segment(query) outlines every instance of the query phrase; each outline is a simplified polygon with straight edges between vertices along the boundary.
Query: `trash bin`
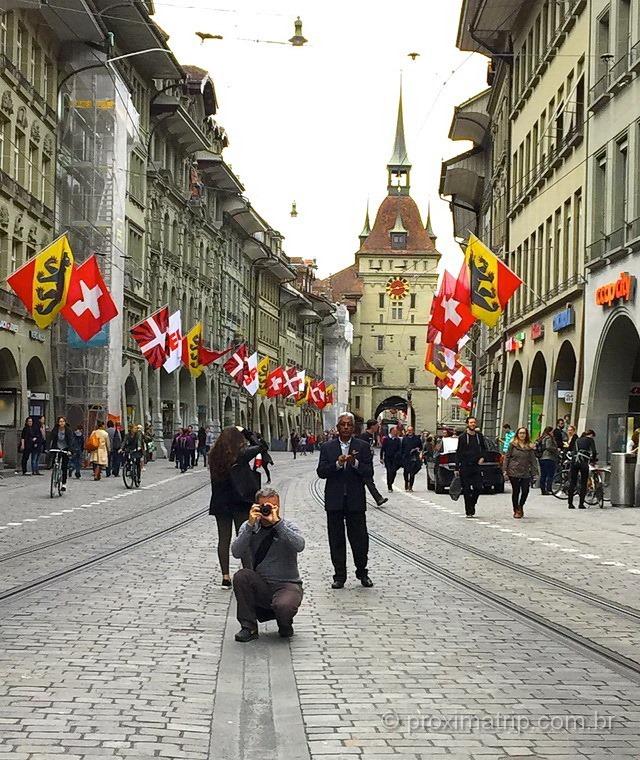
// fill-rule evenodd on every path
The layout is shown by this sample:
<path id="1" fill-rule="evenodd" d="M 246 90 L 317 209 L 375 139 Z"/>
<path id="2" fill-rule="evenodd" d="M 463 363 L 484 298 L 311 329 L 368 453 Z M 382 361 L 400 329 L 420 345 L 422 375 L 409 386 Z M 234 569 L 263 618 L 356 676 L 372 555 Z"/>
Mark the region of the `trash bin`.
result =
<path id="1" fill-rule="evenodd" d="M 611 502 L 613 506 L 634 506 L 635 500 L 635 473 L 636 457 L 621 453 L 611 453 Z"/>

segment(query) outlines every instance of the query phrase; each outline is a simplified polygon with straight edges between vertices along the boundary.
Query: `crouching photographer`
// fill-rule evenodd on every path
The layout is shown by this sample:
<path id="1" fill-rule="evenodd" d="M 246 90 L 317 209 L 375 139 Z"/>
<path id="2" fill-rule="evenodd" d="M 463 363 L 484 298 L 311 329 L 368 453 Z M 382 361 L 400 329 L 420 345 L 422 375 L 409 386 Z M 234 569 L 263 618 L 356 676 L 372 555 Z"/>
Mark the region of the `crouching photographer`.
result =
<path id="1" fill-rule="evenodd" d="M 274 488 L 262 488 L 256 495 L 256 503 L 251 507 L 248 520 L 242 525 L 231 547 L 233 557 L 243 560 L 243 568 L 233 576 L 233 586 L 237 601 L 237 616 L 241 629 L 235 636 L 236 641 L 245 643 L 258 638 L 258 622 L 276 619 L 280 637 L 288 638 L 293 635 L 293 620 L 302 601 L 303 591 L 297 563 L 297 555 L 304 549 L 305 541 L 299 529 L 293 522 L 283 519 L 280 515 L 280 497 Z"/>

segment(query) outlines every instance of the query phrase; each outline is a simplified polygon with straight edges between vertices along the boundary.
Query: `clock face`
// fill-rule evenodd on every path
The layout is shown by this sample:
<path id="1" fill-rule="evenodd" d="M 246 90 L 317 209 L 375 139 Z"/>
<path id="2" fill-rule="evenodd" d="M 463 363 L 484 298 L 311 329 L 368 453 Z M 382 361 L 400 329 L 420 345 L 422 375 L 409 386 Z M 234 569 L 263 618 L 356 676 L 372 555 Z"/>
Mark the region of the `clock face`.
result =
<path id="1" fill-rule="evenodd" d="M 405 298 L 409 291 L 409 283 L 405 278 L 395 277 L 388 280 L 386 287 L 386 291 L 390 299 L 395 300 L 401 300 Z"/>

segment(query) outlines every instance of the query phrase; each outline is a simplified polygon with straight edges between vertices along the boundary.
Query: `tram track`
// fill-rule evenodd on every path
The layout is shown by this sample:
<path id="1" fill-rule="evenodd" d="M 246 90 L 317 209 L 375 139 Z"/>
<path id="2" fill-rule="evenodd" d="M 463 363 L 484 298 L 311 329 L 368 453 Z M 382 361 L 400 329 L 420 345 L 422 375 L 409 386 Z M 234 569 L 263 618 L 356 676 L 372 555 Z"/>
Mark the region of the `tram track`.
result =
<path id="1" fill-rule="evenodd" d="M 76 540 L 123 524 L 148 515 L 172 505 L 177 501 L 187 498 L 210 485 L 208 479 L 201 484 L 180 495 L 169 498 L 154 506 L 131 513 L 110 522 L 80 530 L 59 537 L 35 544 L 7 553 L 0 555 L 0 564 L 10 560 L 26 556 L 33 553 L 61 545 L 69 541 Z"/>
<path id="2" fill-rule="evenodd" d="M 479 585 L 475 582 L 383 536 L 375 530 L 369 529 L 370 539 L 413 566 L 464 589 L 471 594 L 506 610 L 516 617 L 531 625 L 545 630 L 561 640 L 568 641 L 577 648 L 596 656 L 627 675 L 631 675 L 636 681 L 640 680 L 640 662 L 610 648 L 532 610 L 526 608 L 503 595 Z M 481 558 L 525 575 L 532 579 L 549 585 L 592 605 L 631 619 L 635 622 L 640 621 L 640 611 L 605 599 L 528 568 L 523 568 L 513 563 L 434 531 L 423 529 L 415 523 L 377 508 L 376 513 L 383 514 L 387 518 L 407 525 L 436 539 L 474 554 Z M 320 479 L 315 479 L 310 485 L 311 496 L 323 506 L 324 500 L 320 490 Z"/>

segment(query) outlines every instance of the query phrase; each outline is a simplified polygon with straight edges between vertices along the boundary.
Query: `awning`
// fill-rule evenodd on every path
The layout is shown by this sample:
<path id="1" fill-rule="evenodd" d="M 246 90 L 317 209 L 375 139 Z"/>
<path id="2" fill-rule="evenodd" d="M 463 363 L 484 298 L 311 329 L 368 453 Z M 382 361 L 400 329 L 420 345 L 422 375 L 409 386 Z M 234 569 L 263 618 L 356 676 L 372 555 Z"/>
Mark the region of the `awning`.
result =
<path id="1" fill-rule="evenodd" d="M 281 304 L 284 305 L 297 301 L 307 306 L 311 307 L 311 302 L 304 294 L 287 282 L 284 282 L 281 287 Z"/>
<path id="2" fill-rule="evenodd" d="M 484 143 L 489 133 L 490 118 L 487 109 L 490 90 L 486 90 L 454 108 L 454 115 L 449 134 L 449 140 L 468 140 L 479 146 Z"/>
<path id="3" fill-rule="evenodd" d="M 480 207 L 484 190 L 484 164 L 482 152 L 479 148 L 473 150 L 443 162 L 442 167 L 440 187 L 440 194 L 444 196 L 450 196 L 456 200 L 462 201 L 467 205 L 475 209 Z"/>
<path id="4" fill-rule="evenodd" d="M 509 48 L 511 32 L 520 20 L 520 8 L 524 5 L 524 0 L 512 0 L 508 2 L 501 0 L 464 0 L 461 11 L 456 45 L 460 50 L 472 52 L 479 52 L 484 54 L 509 53 Z"/>
<path id="5" fill-rule="evenodd" d="M 293 280 L 295 276 L 295 272 L 280 258 L 276 258 L 265 261 L 265 267 L 278 279 L 282 281 Z"/>
<path id="6" fill-rule="evenodd" d="M 197 161 L 199 170 L 206 174 L 208 184 L 212 182 L 217 188 L 242 193 L 245 188 L 230 168 L 224 161 L 221 155 L 215 154 L 208 150 L 195 152 L 195 160 Z"/>
<path id="7" fill-rule="evenodd" d="M 31 1 L 17 4 L 11 3 L 8 7 L 21 7 L 36 9 L 40 11 L 54 37 L 63 42 L 72 41 L 81 41 L 97 43 L 104 42 L 106 34 L 105 28 L 96 17 L 95 13 L 90 10 L 85 0 L 60 0 L 55 4 L 55 8 L 49 7 L 43 3 L 35 3 Z"/>
<path id="8" fill-rule="evenodd" d="M 189 153 L 209 149 L 210 143 L 208 139 L 180 102 L 179 98 L 163 93 L 155 100 L 151 108 L 152 114 L 161 117 L 163 126 Z"/>

